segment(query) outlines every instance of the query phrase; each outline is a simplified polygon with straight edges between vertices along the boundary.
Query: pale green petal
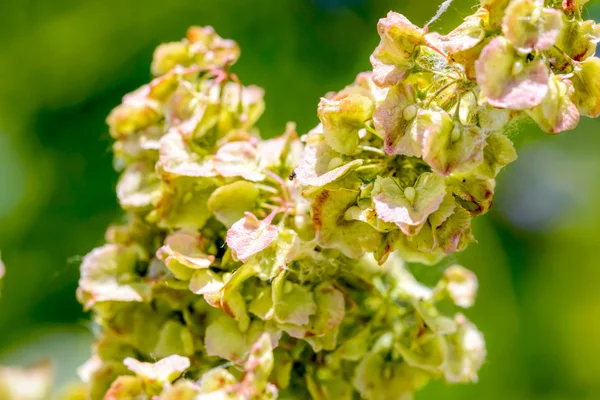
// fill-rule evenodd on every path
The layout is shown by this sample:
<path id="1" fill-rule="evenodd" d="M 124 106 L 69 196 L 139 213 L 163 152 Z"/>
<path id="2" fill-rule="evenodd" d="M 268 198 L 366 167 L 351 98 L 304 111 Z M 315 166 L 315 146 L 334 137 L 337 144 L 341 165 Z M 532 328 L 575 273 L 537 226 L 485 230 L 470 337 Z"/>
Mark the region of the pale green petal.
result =
<path id="1" fill-rule="evenodd" d="M 446 194 L 444 178 L 432 173 L 422 173 L 413 187 L 401 188 L 397 182 L 391 177 L 377 179 L 373 192 L 373 200 L 378 217 L 384 221 L 397 224 L 405 234 L 412 235 L 417 234 L 430 214 L 438 209 Z"/>
<path id="2" fill-rule="evenodd" d="M 286 280 L 284 272 L 274 279 L 272 286 L 273 290 L 272 294 L 273 298 L 274 317 L 277 322 L 298 325 L 305 325 L 309 323 L 309 317 L 317 312 L 317 306 L 313 294 L 309 288 Z"/>
<path id="3" fill-rule="evenodd" d="M 396 347 L 402 356 L 405 362 L 411 366 L 434 372 L 440 370 L 443 366 L 446 359 L 447 346 L 444 337 L 435 334 L 428 337 L 423 336 L 416 340 L 412 340 L 406 344 L 396 343 Z"/>
<path id="4" fill-rule="evenodd" d="M 122 302 L 142 302 L 148 300 L 150 295 L 150 290 L 135 273 L 137 258 L 136 250 L 117 244 L 107 244 L 94 250 L 84 257 L 81 267 L 81 276 L 79 282 L 79 289 L 83 296 L 84 305 L 87 309 L 99 302 L 115 301 Z"/>
<path id="5" fill-rule="evenodd" d="M 440 35 L 435 32 L 426 34 L 425 38 L 428 43 L 432 43 L 438 48 L 443 50 L 450 55 L 471 49 L 480 43 L 485 38 L 486 34 L 484 25 L 485 20 L 479 12 L 467 17 L 462 24 L 446 35 Z"/>
<path id="6" fill-rule="evenodd" d="M 138 376 L 143 378 L 149 382 L 156 382 L 162 385 L 170 383 L 182 375 L 182 373 L 190 367 L 190 361 L 188 358 L 177 355 L 171 355 L 160 360 L 154 363 L 141 362 L 132 358 L 126 358 L 123 362 L 127 368 Z"/>
<path id="7" fill-rule="evenodd" d="M 154 166 L 146 162 L 139 162 L 128 166 L 122 174 L 117 184 L 116 190 L 120 205 L 123 209 L 142 210 L 151 207 L 158 199 L 160 195 L 160 182 L 154 171 Z"/>
<path id="8" fill-rule="evenodd" d="M 157 250 L 157 258 L 165 263 L 165 264 L 178 280 L 189 280 L 196 269 L 204 269 L 209 267 L 214 261 L 214 256 L 206 254 L 205 249 L 205 243 L 206 239 L 191 231 L 180 230 L 166 237 L 165 241 L 163 246 Z"/>
<path id="9" fill-rule="evenodd" d="M 262 181 L 265 177 L 259 168 L 259 158 L 256 147 L 248 142 L 240 141 L 225 144 L 220 148 L 214 157 L 213 162 L 214 168 L 218 174 L 224 177 L 240 177 L 250 181 Z"/>
<path id="10" fill-rule="evenodd" d="M 481 129 L 474 125 L 464 125 L 453 121 L 449 114 L 443 111 L 437 111 L 423 110 L 418 113 L 413 132 L 415 139 L 421 146 L 422 159 L 439 175 L 446 176 L 458 171 L 467 171 L 482 162 L 485 143 L 485 136 Z"/>
<path id="11" fill-rule="evenodd" d="M 594 118 L 600 116 L 600 59 L 596 57 L 592 57 L 581 63 L 576 65 L 575 73 L 572 79 L 574 90 L 573 101 L 582 115 Z"/>
<path id="12" fill-rule="evenodd" d="M 312 214 L 314 226 L 317 231 L 317 238 L 319 245 L 325 248 L 336 248 L 349 257 L 355 258 L 361 256 L 367 251 L 373 251 L 380 245 L 381 235 L 369 225 L 363 222 L 354 220 L 346 221 L 343 216 L 347 210 L 355 204 L 359 193 L 355 190 L 345 189 L 335 189 L 329 190 L 325 189 L 318 194 L 312 204 Z"/>
<path id="13" fill-rule="evenodd" d="M 495 181 L 492 179 L 478 179 L 469 175 L 449 177 L 446 182 L 448 188 L 452 191 L 463 208 L 475 215 L 486 213 L 491 208 L 493 195 L 495 187 Z"/>
<path id="14" fill-rule="evenodd" d="M 205 158 L 200 154 L 194 151 L 179 132 L 175 130 L 171 130 L 160 139 L 160 154 L 158 166 L 161 170 L 170 175 L 175 176 L 202 177 L 212 177 L 216 175 L 212 162 L 209 158 Z"/>
<path id="15" fill-rule="evenodd" d="M 513 162 L 517 159 L 517 153 L 511 140 L 505 135 L 501 133 L 491 133 L 486 140 L 486 145 L 484 149 L 484 157 L 483 161 L 473 172 L 474 175 L 481 179 L 491 179 L 495 178 L 501 169 L 507 165 Z"/>
<path id="16" fill-rule="evenodd" d="M 212 215 L 207 204 L 208 200 L 214 189 L 214 180 L 207 178 L 198 178 L 194 179 L 186 177 L 181 177 L 173 180 L 163 186 L 162 195 L 154 209 L 148 216 L 147 220 L 164 228 L 177 229 L 177 228 L 194 230 L 202 228 Z"/>
<path id="17" fill-rule="evenodd" d="M 311 136 L 305 147 L 299 165 L 295 170 L 297 182 L 302 185 L 321 187 L 327 184 L 335 181 L 341 178 L 362 164 L 362 160 L 357 159 L 349 162 L 344 161 L 344 156 L 331 148 L 320 136 Z"/>
<path id="18" fill-rule="evenodd" d="M 281 336 L 281 332 L 271 324 L 260 321 L 252 321 L 247 331 L 243 332 L 239 329 L 238 323 L 226 314 L 213 321 L 207 328 L 205 336 L 205 343 L 206 351 L 209 356 L 217 356 L 238 363 L 242 362 L 247 359 L 250 350 L 252 346 L 260 337 L 264 333 L 268 334 L 273 348 L 276 347 Z"/>
<path id="19" fill-rule="evenodd" d="M 158 122 L 161 117 L 160 109 L 158 102 L 147 97 L 151 88 L 147 85 L 123 97 L 123 103 L 113 109 L 107 118 L 106 121 L 110 128 L 110 135 L 117 139 L 125 135 L 130 135 L 138 131 L 148 127 Z"/>
<path id="20" fill-rule="evenodd" d="M 451 383 L 460 382 L 477 382 L 478 379 L 477 374 L 485 360 L 486 356 L 485 342 L 482 333 L 469 321 L 461 314 L 458 314 L 455 318 L 458 328 L 456 333 L 447 337 L 448 349 L 448 359 L 444 373 L 446 380 Z"/>
<path id="21" fill-rule="evenodd" d="M 419 369 L 409 366 L 407 363 L 399 361 L 386 361 L 383 355 L 376 353 L 370 353 L 362 360 L 356 368 L 353 383 L 355 387 L 366 400 L 410 400 L 413 392 L 421 388 L 429 379 L 429 375 L 425 372 Z"/>
<path id="22" fill-rule="evenodd" d="M 407 262 L 415 262 L 422 263 L 426 265 L 432 265 L 438 262 L 444 257 L 444 253 L 440 249 L 436 248 L 436 243 L 430 223 L 425 223 L 417 235 L 412 236 L 408 236 L 398 231 L 390 240 L 392 249 L 396 251 L 401 259 Z"/>
<path id="23" fill-rule="evenodd" d="M 171 387 L 163 391 L 158 400 L 195 400 L 200 390 L 198 386 L 194 383 L 184 379 L 180 379 L 175 382 Z"/>
<path id="24" fill-rule="evenodd" d="M 213 192 L 208 201 L 208 208 L 214 213 L 215 217 L 227 227 L 231 226 L 237 221 L 244 217 L 244 212 L 250 212 L 254 210 L 259 196 L 259 191 L 254 183 L 246 181 L 238 181 L 218 188 Z"/>
<path id="25" fill-rule="evenodd" d="M 374 104 L 372 100 L 365 96 L 357 94 L 351 94 L 338 100 L 330 100 L 322 98 L 318 107 L 318 115 L 323 125 L 323 131 L 326 143 L 335 150 L 340 153 L 349 155 L 354 154 L 358 151 L 359 135 L 359 130 L 363 128 L 366 121 L 372 117 L 374 109 Z"/>
<path id="26" fill-rule="evenodd" d="M 192 356 L 195 351 L 194 338 L 189 328 L 174 320 L 168 320 L 161 329 L 157 343 L 153 353 L 160 357 L 165 357 L 174 354 L 178 354 L 186 356 Z"/>

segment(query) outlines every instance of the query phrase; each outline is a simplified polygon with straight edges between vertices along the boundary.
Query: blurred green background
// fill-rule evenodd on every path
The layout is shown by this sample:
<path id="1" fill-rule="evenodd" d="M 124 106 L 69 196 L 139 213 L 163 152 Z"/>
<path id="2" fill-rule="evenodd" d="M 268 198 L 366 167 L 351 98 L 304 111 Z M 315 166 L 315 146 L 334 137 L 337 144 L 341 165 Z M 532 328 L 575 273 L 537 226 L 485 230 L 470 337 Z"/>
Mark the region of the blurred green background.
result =
<path id="1" fill-rule="evenodd" d="M 120 216 L 114 191 L 117 176 L 111 167 L 110 140 L 103 119 L 124 94 L 148 81 L 152 49 L 161 42 L 180 39 L 190 24 L 213 25 L 222 36 L 239 41 L 243 55 L 235 68 L 243 82 L 266 88 L 267 110 L 260 124 L 265 137 L 279 134 L 288 120 L 295 120 L 301 133 L 316 125 L 316 106 L 321 95 L 351 82 L 356 73 L 370 68 L 368 56 L 378 42 L 375 22 L 393 8 L 421 26 L 434 14 L 440 0 L 218 0 L 125 1 L 121 0 L 2 0 L 0 6 L 0 248 L 7 270 L 0 306 L 0 363 L 26 364 L 46 355 L 54 359 L 59 368 L 58 383 L 75 378 L 75 368 L 90 355 L 91 325 L 74 296 L 81 256 L 102 242 L 105 227 Z M 447 387 L 439 382 L 428 386 L 417 399 L 600 399 L 600 194 L 600 121 L 583 120 L 577 130 L 550 137 L 532 126 L 524 126 L 511 134 L 518 147 L 520 159 L 500 173 L 494 210 L 474 224 L 479 244 L 423 274 L 437 274 L 443 266 L 458 262 L 474 270 L 480 278 L 480 294 L 477 305 L 467 313 L 486 335 L 489 355 L 477 385 Z M 475 0 L 456 0 L 433 29 L 445 31 L 473 10 Z M 600 20 L 600 4 L 591 0 L 587 14 Z"/>

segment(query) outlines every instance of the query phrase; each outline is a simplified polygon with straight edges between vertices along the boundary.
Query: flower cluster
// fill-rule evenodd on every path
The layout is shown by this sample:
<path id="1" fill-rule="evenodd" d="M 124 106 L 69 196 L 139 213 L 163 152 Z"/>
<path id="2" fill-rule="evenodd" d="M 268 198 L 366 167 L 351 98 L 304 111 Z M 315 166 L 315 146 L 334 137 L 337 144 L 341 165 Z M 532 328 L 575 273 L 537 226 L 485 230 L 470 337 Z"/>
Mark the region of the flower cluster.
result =
<path id="1" fill-rule="evenodd" d="M 236 45 L 219 37 L 209 28 L 191 28 L 185 41 L 160 45 L 155 54 L 152 71 L 158 75 L 151 83 L 127 95 L 107 120 L 114 139 L 115 166 L 122 171 L 116 190 L 121 207 L 127 212 L 126 222 L 108 229 L 105 245 L 92 251 L 83 260 L 77 298 L 91 311 L 99 330 L 93 356 L 80 370 L 88 397 L 93 399 L 156 396 L 163 398 L 203 398 L 208 395 L 236 399 L 288 398 L 351 399 L 358 391 L 365 399 L 396 398 L 399 392 L 408 396 L 432 378 L 442 378 L 449 382 L 474 381 L 485 356 L 484 340 L 478 330 L 460 313 L 451 318 L 437 311 L 437 304 L 444 301 L 466 308 L 473 303 L 478 284 L 474 275 L 460 266 L 450 267 L 433 290 L 418 283 L 395 254 L 384 262 L 361 250 L 361 244 L 324 243 L 324 232 L 351 239 L 353 230 L 373 229 L 362 221 L 339 222 L 337 212 L 355 207 L 357 190 L 330 186 L 313 194 L 320 198 L 321 208 L 313 207 L 297 188 L 306 175 L 307 156 L 330 167 L 333 151 L 315 143 L 303 147 L 291 123 L 281 137 L 262 141 L 254 125 L 264 107 L 260 88 L 243 86 L 229 69 L 239 54 Z"/>
<path id="2" fill-rule="evenodd" d="M 600 113 L 600 59 L 592 57 L 600 37 L 600 26 L 581 18 L 581 2 L 569 1 L 545 6 L 542 0 L 486 0 L 478 10 L 448 35 L 443 35 L 415 26 L 402 15 L 391 12 L 377 24 L 381 41 L 371 57 L 374 72 L 360 74 L 353 85 L 322 99 L 319 105 L 320 124 L 305 138 L 306 149 L 296 174 L 306 196 L 312 200 L 313 217 L 326 214 L 332 223 L 315 222 L 320 246 L 338 248 L 350 257 L 373 251 L 381 261 L 394 249 L 406 260 L 433 264 L 446 254 L 463 249 L 472 239 L 470 220 L 491 208 L 496 176 L 500 169 L 516 159 L 515 149 L 504 133 L 507 125 L 516 120 L 529 117 L 547 132 L 554 133 L 575 128 L 581 114 L 596 118 Z"/>
<path id="3" fill-rule="evenodd" d="M 382 41 L 371 57 L 373 72 L 360 73 L 353 84 L 322 99 L 318 107 L 319 125 L 300 140 L 291 122 L 277 139 L 262 140 L 255 125 L 264 108 L 262 89 L 241 84 L 231 68 L 241 53 L 234 42 L 220 38 L 211 28 L 190 28 L 184 41 L 160 45 L 153 56 L 153 81 L 126 96 L 106 119 L 114 140 L 115 166 L 121 173 L 116 192 L 126 217 L 123 223 L 109 228 L 105 245 L 89 253 L 82 262 L 77 298 L 92 315 L 98 329 L 92 357 L 79 371 L 84 383 L 64 394 L 67 399 L 344 399 L 407 399 L 432 378 L 452 383 L 475 381 L 486 354 L 482 333 L 457 309 L 470 307 L 476 298 L 477 278 L 458 264 L 447 268 L 433 288 L 422 285 L 412 276 L 404 262 L 434 263 L 472 242 L 471 219 L 490 210 L 497 172 L 516 159 L 515 149 L 505 134 L 507 123 L 529 117 L 553 134 L 576 126 L 580 114 L 594 116 L 600 113 L 600 61 L 592 57 L 600 28 L 581 18 L 581 1 L 483 0 L 479 10 L 448 35 L 427 32 L 393 11 L 377 25 Z"/>

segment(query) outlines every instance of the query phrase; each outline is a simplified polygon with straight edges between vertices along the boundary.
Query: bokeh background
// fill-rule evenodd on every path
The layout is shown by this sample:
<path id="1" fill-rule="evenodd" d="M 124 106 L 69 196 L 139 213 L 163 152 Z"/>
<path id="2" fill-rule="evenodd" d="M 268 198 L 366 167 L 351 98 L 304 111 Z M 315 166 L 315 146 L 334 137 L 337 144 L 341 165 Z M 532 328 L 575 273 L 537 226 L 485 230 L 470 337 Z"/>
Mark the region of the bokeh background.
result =
<path id="1" fill-rule="evenodd" d="M 321 95 L 350 83 L 356 73 L 370 68 L 368 56 L 378 42 L 375 22 L 393 8 L 421 26 L 434 14 L 441 0 L 172 0 L 168 1 L 92 0 L 4 0 L 0 2 L 0 248 L 7 270 L 0 305 L 0 364 L 26 364 L 50 356 L 58 367 L 58 385 L 76 377 L 75 368 L 90 355 L 91 327 L 74 296 L 81 256 L 102 242 L 105 227 L 120 216 L 114 191 L 117 176 L 111 167 L 110 140 L 103 119 L 124 94 L 148 81 L 152 49 L 163 41 L 178 40 L 190 24 L 213 25 L 222 36 L 239 41 L 243 54 L 235 69 L 242 81 L 266 88 L 267 109 L 259 125 L 266 137 L 279 134 L 288 120 L 295 120 L 301 133 L 316 125 L 316 106 Z M 600 399 L 600 131 L 600 122 L 584 119 L 577 130 L 550 137 L 529 124 L 510 134 L 519 149 L 519 160 L 500 173 L 494 210 L 476 222 L 474 230 L 480 243 L 428 270 L 419 269 L 424 276 L 438 274 L 443 267 L 457 261 L 477 272 L 481 284 L 477 305 L 467 313 L 486 335 L 489 355 L 477 385 L 447 387 L 442 383 L 430 384 L 416 399 Z M 475 0 L 457 0 L 432 28 L 445 32 L 473 10 Z M 600 20 L 600 3 L 588 2 L 588 16 Z"/>

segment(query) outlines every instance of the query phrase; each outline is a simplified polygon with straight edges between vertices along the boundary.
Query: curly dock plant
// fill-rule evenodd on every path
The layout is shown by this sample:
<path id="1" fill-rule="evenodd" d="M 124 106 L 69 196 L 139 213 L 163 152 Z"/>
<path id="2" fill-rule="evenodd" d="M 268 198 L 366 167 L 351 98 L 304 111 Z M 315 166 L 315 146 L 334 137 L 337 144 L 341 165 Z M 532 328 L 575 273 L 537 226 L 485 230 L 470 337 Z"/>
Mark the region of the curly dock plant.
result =
<path id="1" fill-rule="evenodd" d="M 77 296 L 99 328 L 92 357 L 79 371 L 85 384 L 66 394 L 66 398 L 115 399 L 329 399 L 406 400 L 433 378 L 451 383 L 475 381 L 486 356 L 484 337 L 461 312 L 449 316 L 441 311 L 472 306 L 478 283 L 472 272 L 454 264 L 433 288 L 422 285 L 405 269 L 404 262 L 432 264 L 474 242 L 470 221 L 491 208 L 497 173 L 517 158 L 514 146 L 504 133 L 507 126 L 523 119 L 533 119 L 545 132 L 556 133 L 575 128 L 581 116 L 597 117 L 600 113 L 600 59 L 592 57 L 600 37 L 600 25 L 582 19 L 583 0 L 481 0 L 481 8 L 445 36 L 414 25 L 401 14 L 391 12 L 377 24 L 381 42 L 371 56 L 373 71 L 361 73 L 350 86 L 322 98 L 318 108 L 319 125 L 299 138 L 291 122 L 280 137 L 263 141 L 255 125 L 264 108 L 262 88 L 242 85 L 230 69 L 241 53 L 235 42 L 221 38 L 210 28 L 191 27 L 183 41 L 158 46 L 151 67 L 155 80 L 124 97 L 107 119 L 114 140 L 115 166 L 121 173 L 116 192 L 126 216 L 124 223 L 108 228 L 106 244 L 85 256 Z"/>

